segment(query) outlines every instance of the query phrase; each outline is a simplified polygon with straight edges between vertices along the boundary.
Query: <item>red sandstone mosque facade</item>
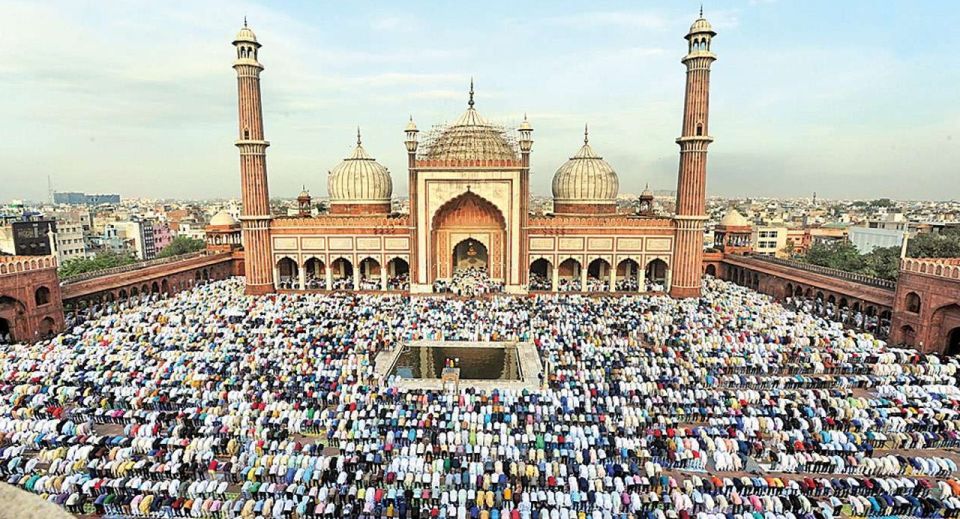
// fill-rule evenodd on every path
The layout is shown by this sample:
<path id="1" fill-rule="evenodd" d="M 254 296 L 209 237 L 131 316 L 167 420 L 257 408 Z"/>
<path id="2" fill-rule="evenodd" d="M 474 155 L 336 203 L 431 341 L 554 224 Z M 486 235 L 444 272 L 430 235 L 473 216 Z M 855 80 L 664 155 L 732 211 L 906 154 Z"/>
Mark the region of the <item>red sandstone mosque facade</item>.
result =
<path id="1" fill-rule="evenodd" d="M 578 289 L 587 290 L 588 278 L 615 291 L 619 280 L 629 279 L 642 290 L 647 280 L 654 281 L 675 297 L 699 296 L 702 275 L 707 145 L 713 140 L 708 131 L 710 66 L 716 58 L 710 48 L 715 32 L 701 15 L 687 33 L 688 52 L 682 61 L 688 69 L 680 149 L 676 217 L 655 217 L 649 209 L 653 197 L 646 190 L 639 203 L 646 208 L 629 214 L 617 213 L 618 178 L 616 172 L 591 146 L 586 130 L 581 148 L 555 172 L 552 184 L 555 211 L 549 216 L 532 216 L 530 210 L 530 157 L 533 147 L 533 127 L 525 117 L 514 138 L 507 131 L 486 121 L 476 110 L 472 83 L 467 109 L 456 121 L 422 140 L 412 117 L 404 132 L 408 159 L 409 215 L 391 213 L 393 183 L 389 172 L 366 151 L 358 133 L 355 151 L 332 170 L 328 180 L 329 214 L 312 217 L 304 210 L 298 218 L 270 216 L 266 166 L 260 87 L 259 41 L 246 24 L 235 39 L 239 105 L 239 140 L 243 208 L 240 220 L 248 294 L 264 294 L 280 289 L 392 289 L 388 280 L 407 275 L 411 294 L 432 292 L 435 281 L 449 279 L 459 268 L 482 267 L 509 293 L 528 293 L 531 276 L 536 276 L 556 291 L 563 281 L 579 281 Z M 236 242 L 225 232 L 222 242 Z"/>

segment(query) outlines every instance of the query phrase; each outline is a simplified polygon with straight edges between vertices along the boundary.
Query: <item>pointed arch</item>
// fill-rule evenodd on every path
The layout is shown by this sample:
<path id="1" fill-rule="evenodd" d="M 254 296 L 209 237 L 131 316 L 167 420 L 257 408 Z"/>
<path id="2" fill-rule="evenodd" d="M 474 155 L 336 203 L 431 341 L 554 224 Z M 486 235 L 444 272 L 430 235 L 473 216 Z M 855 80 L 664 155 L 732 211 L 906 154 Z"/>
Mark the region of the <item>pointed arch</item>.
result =
<path id="1" fill-rule="evenodd" d="M 909 292 L 905 297 L 905 303 L 906 311 L 912 313 L 919 314 L 921 310 L 921 299 L 919 295 L 915 292 Z"/>
<path id="2" fill-rule="evenodd" d="M 297 287 L 299 282 L 299 265 L 293 258 L 285 256 L 278 259 L 275 265 L 278 276 L 277 282 L 279 288 L 291 289 Z M 201 281 L 204 275 L 198 271 Z"/>
<path id="3" fill-rule="evenodd" d="M 639 262 L 633 258 L 624 258 L 618 262 L 616 271 L 617 281 L 617 291 L 638 291 L 640 287 L 639 284 L 639 277 L 641 272 Z"/>
<path id="4" fill-rule="evenodd" d="M 533 260 L 530 264 L 528 277 L 530 290 L 551 290 L 552 286 L 553 270 L 553 265 L 548 258 L 541 257 Z"/>
<path id="5" fill-rule="evenodd" d="M 489 277 L 495 280 L 501 280 L 505 277 L 506 219 L 498 206 L 489 200 L 471 191 L 467 191 L 445 202 L 434 213 L 431 219 L 430 245 L 432 253 L 429 257 L 429 279 L 431 283 L 439 279 L 449 279 L 453 273 L 455 246 L 469 239 L 483 245 L 487 253 L 487 265 Z"/>
<path id="6" fill-rule="evenodd" d="M 371 256 L 367 256 L 360 260 L 358 264 L 360 279 L 360 288 L 366 290 L 376 290 L 380 289 L 381 283 L 381 271 L 382 267 L 379 260 Z"/>
<path id="7" fill-rule="evenodd" d="M 409 290 L 409 262 L 404 258 L 397 256 L 388 260 L 386 265 L 388 280 L 387 286 L 388 290 Z"/>
<path id="8" fill-rule="evenodd" d="M 582 264 L 578 258 L 571 257 L 561 260 L 558 266 L 558 287 L 560 291 L 581 291 L 581 276 Z"/>
<path id="9" fill-rule="evenodd" d="M 606 258 L 595 258 L 588 263 L 587 270 L 587 279 L 588 285 L 587 289 L 590 291 L 608 291 L 610 288 L 610 282 L 611 264 Z"/>

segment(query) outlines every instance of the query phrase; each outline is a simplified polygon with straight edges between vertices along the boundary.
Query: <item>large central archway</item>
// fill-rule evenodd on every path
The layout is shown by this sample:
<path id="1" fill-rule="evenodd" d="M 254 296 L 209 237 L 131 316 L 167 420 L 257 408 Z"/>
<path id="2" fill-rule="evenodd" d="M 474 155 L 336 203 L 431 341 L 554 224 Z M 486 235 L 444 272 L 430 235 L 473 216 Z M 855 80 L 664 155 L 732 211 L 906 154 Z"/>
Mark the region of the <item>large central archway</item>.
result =
<path id="1" fill-rule="evenodd" d="M 439 279 L 449 279 L 460 266 L 486 266 L 491 278 L 495 280 L 503 280 L 505 275 L 506 226 L 504 216 L 494 204 L 472 192 L 468 191 L 445 203 L 433 217 L 431 236 L 431 283 Z"/>

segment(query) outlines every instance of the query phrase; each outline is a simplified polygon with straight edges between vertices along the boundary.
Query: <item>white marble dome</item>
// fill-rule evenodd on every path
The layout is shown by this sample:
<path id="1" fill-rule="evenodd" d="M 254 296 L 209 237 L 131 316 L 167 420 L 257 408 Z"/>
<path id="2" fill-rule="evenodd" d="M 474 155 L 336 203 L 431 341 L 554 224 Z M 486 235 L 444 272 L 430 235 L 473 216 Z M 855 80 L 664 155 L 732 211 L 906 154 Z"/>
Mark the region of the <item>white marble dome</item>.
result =
<path id="1" fill-rule="evenodd" d="M 726 227 L 747 227 L 751 225 L 749 221 L 735 208 L 731 207 L 722 218 L 719 225 Z"/>
<path id="2" fill-rule="evenodd" d="M 589 144 L 587 132 L 585 132 L 584 143 L 578 152 L 561 166 L 554 175 L 552 189 L 555 204 L 560 203 L 585 204 L 615 204 L 619 186 L 618 176 L 610 164 L 595 152 Z"/>
<path id="3" fill-rule="evenodd" d="M 392 180 L 388 170 L 367 154 L 361 143 L 360 136 L 358 131 L 357 145 L 352 154 L 335 167 L 329 172 L 328 189 L 331 203 L 389 203 L 392 195 Z"/>
<path id="4" fill-rule="evenodd" d="M 225 210 L 221 210 L 212 217 L 208 225 L 215 226 L 232 226 L 238 224 L 237 220 Z"/>

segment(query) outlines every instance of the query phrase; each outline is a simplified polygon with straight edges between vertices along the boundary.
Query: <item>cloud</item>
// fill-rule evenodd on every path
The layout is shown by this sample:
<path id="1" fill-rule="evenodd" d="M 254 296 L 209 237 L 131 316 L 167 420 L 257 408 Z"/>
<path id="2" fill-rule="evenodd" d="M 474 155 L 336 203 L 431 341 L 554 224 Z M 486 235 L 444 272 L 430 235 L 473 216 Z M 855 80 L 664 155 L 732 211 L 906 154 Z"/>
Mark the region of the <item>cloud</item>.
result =
<path id="1" fill-rule="evenodd" d="M 593 11 L 567 15 L 545 17 L 542 21 L 543 24 L 575 29 L 600 29 L 609 28 L 662 30 L 668 27 L 669 23 L 667 18 L 658 13 L 652 12 L 624 11 Z"/>
<path id="2" fill-rule="evenodd" d="M 397 15 L 378 16 L 373 19 L 370 26 L 375 30 L 380 31 L 409 33 L 419 31 L 423 28 L 423 24 L 419 18 L 409 15 L 403 14 Z"/>
<path id="3" fill-rule="evenodd" d="M 11 137 L 0 142 L 5 167 L 0 182 L 7 197 L 42 197 L 48 172 L 62 189 L 119 190 L 125 195 L 178 196 L 225 196 L 237 193 L 236 94 L 231 41 L 246 12 L 264 47 L 263 103 L 269 148 L 271 193 L 296 195 L 303 181 L 323 195 L 326 171 L 347 153 L 358 121 L 379 161 L 396 173 L 405 169 L 401 130 L 411 112 L 422 129 L 457 117 L 465 107 L 469 77 L 477 77 L 477 106 L 486 118 L 515 127 L 526 110 L 536 130 L 534 192 L 548 192 L 553 171 L 580 146 L 583 121 L 591 122 L 591 142 L 620 172 L 622 191 L 638 191 L 648 179 L 655 188 L 674 188 L 677 164 L 676 138 L 683 108 L 683 35 L 697 14 L 678 8 L 573 10 L 553 4 L 545 17 L 539 5 L 476 9 L 463 24 L 464 8 L 440 9 L 423 4 L 414 14 L 382 12 L 368 5 L 304 6 L 218 0 L 197 3 L 159 2 L 149 3 L 82 0 L 66 3 L 4 2 L 7 23 L 0 30 L 4 53 L 0 66 L 0 132 Z M 825 190 L 828 185 L 848 195 L 886 189 L 939 195 L 960 157 L 958 117 L 955 100 L 956 68 L 944 67 L 954 46 L 948 40 L 914 54 L 903 53 L 903 32 L 891 26 L 889 38 L 874 39 L 803 28 L 803 12 L 786 38 L 775 21 L 781 8 L 707 7 L 705 14 L 721 35 L 714 46 L 720 57 L 712 75 L 710 192 L 723 194 Z M 403 194 L 404 175 L 394 175 L 398 194 Z"/>

